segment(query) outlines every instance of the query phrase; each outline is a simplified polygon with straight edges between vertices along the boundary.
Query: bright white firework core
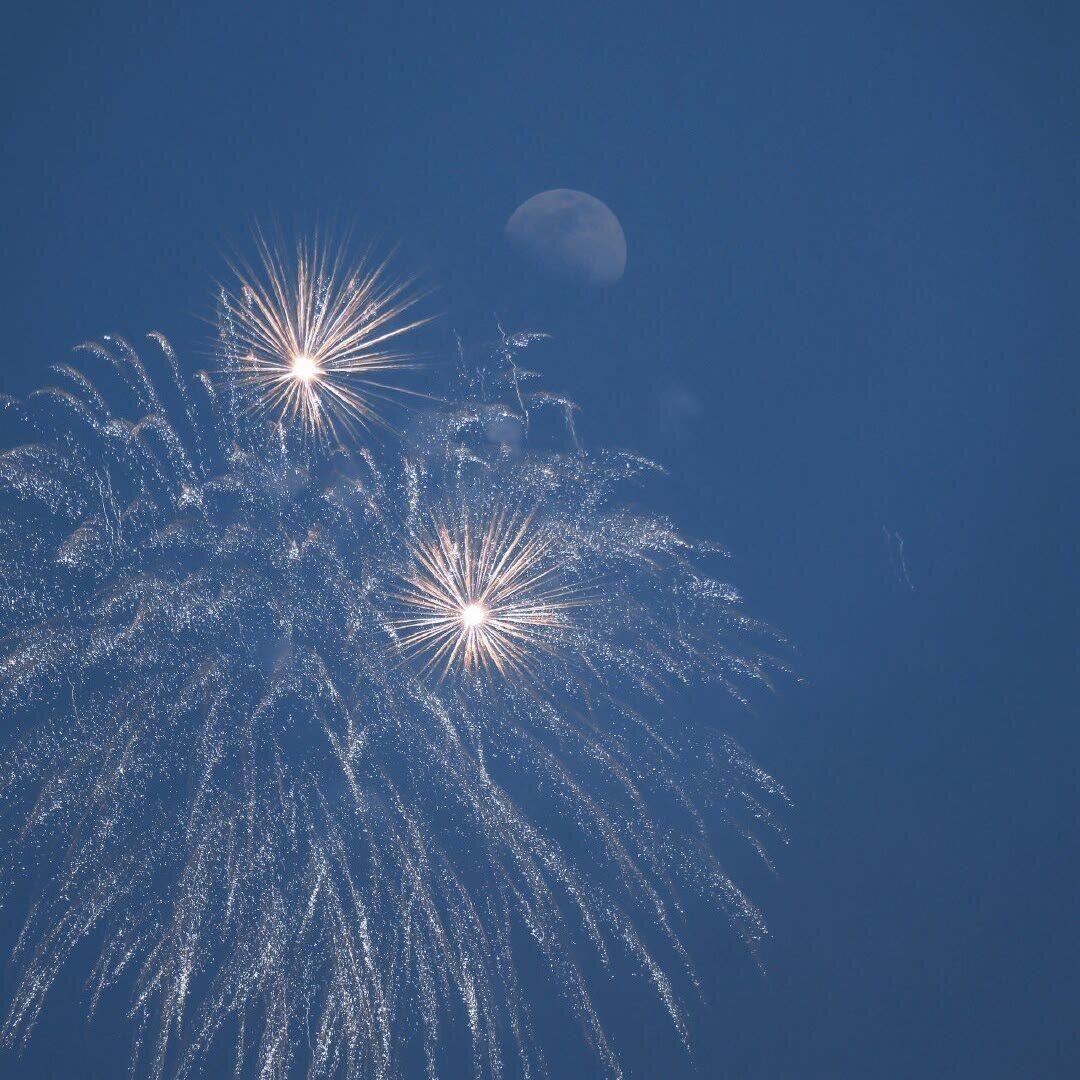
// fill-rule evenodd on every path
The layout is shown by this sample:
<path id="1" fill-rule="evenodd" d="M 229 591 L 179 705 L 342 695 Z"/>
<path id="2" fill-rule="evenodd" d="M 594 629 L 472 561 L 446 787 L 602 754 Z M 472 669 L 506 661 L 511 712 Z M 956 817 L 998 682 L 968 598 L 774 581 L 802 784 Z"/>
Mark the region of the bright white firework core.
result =
<path id="1" fill-rule="evenodd" d="M 460 615 L 461 622 L 465 628 L 472 629 L 481 626 L 487 621 L 488 615 L 487 609 L 481 603 L 469 603 L 462 608 Z"/>
<path id="2" fill-rule="evenodd" d="M 295 378 L 308 382 L 316 378 L 320 372 L 319 366 L 313 358 L 305 353 L 299 353 L 293 357 L 291 364 L 291 374 Z"/>

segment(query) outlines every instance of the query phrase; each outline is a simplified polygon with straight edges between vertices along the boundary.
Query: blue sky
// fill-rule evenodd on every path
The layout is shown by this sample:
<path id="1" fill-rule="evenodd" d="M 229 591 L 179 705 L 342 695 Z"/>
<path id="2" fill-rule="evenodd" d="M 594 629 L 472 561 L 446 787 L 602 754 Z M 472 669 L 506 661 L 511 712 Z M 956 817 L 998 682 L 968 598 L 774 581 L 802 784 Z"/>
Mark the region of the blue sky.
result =
<path id="1" fill-rule="evenodd" d="M 1076 756 L 1075 471 L 1078 198 L 1076 12 L 1065 4 L 835 2 L 785 3 L 566 7 L 206 5 L 22 11 L 6 16 L 3 206 L 3 392 L 26 394 L 75 343 L 100 333 L 163 330 L 186 357 L 205 364 L 214 277 L 225 273 L 222 254 L 257 221 L 351 223 L 358 234 L 401 244 L 400 259 L 435 285 L 444 328 L 490 338 L 496 322 L 553 334 L 536 356 L 548 385 L 580 401 L 585 441 L 629 447 L 666 463 L 672 479 L 650 496 L 689 532 L 723 541 L 750 608 L 790 635 L 804 680 L 742 715 L 717 697 L 685 702 L 730 727 L 792 793 L 791 845 L 777 852 L 778 875 L 737 866 L 772 925 L 762 977 L 718 920 L 701 919 L 694 940 L 709 1005 L 695 1019 L 701 1075 L 723 1077 L 1066 1076 L 1075 1057 Z M 622 220 L 630 255 L 624 280 L 606 291 L 561 285 L 514 261 L 501 239 L 504 220 L 528 196 L 558 186 L 599 196 Z M 72 975 L 22 1061 L 0 1056 L 0 1075 L 120 1076 L 128 1049 L 120 1006 L 88 1029 Z M 689 1076 L 688 1063 L 630 1007 L 618 1025 L 630 1076 Z M 887 531 L 902 538 L 911 588 L 895 571 Z"/>

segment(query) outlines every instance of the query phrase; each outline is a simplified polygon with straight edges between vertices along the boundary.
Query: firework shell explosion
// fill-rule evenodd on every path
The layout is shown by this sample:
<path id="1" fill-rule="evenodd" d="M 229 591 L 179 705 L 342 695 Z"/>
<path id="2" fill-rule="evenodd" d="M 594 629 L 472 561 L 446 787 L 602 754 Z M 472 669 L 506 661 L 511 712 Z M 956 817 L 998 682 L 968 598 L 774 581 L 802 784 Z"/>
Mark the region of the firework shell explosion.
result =
<path id="1" fill-rule="evenodd" d="M 423 298 L 413 288 L 413 282 L 391 277 L 385 261 L 377 263 L 368 258 L 355 267 L 345 261 L 345 245 L 330 246 L 319 239 L 299 244 L 292 259 L 285 259 L 261 232 L 256 234 L 257 268 L 241 260 L 234 269 L 238 284 L 232 291 L 223 290 L 221 310 L 228 323 L 223 352 L 232 382 L 255 391 L 249 397 L 251 407 L 287 423 L 313 439 L 330 439 L 387 424 L 378 405 L 404 391 L 399 385 L 382 381 L 416 365 L 412 354 L 397 347 L 399 340 L 427 320 L 402 318 Z"/>
<path id="2" fill-rule="evenodd" d="M 247 296 L 222 297 L 223 370 L 189 377 L 163 337 L 153 334 L 146 361 L 115 337 L 83 348 L 81 363 L 54 367 L 55 385 L 4 405 L 26 440 L 0 457 L 1 614 L 0 693 L 9 750 L 0 780 L 10 903 L 27 880 L 42 881 L 15 947 L 16 985 L 1 1033 L 11 1047 L 24 1045 L 58 976 L 92 947 L 88 1011 L 110 993 L 129 994 L 135 1076 L 198 1076 L 213 1048 L 230 1045 L 238 1077 L 446 1075 L 442 1056 L 466 1034 L 468 1068 L 478 1076 L 547 1071 L 522 966 L 540 961 L 606 1074 L 622 1074 L 589 971 L 639 970 L 682 1039 L 689 1042 L 682 1000 L 698 983 L 682 939 L 685 896 L 692 891 L 720 909 L 750 946 L 765 932 L 760 914 L 721 868 L 709 835 L 721 819 L 764 853 L 784 792 L 720 731 L 668 718 L 662 702 L 677 687 L 718 681 L 740 699 L 780 666 L 768 656 L 776 640 L 743 613 L 737 592 L 705 571 L 717 552 L 685 540 L 666 519 L 626 509 L 624 492 L 657 470 L 631 454 L 581 450 L 569 401 L 533 389 L 516 359 L 537 335 L 503 335 L 487 360 L 463 373 L 451 401 L 421 417 L 398 449 L 373 452 L 355 439 L 311 439 L 303 410 L 266 408 L 266 385 L 251 380 Z M 545 414 L 560 420 L 558 437 L 536 438 Z M 314 283 L 276 296 L 289 305 Z"/>

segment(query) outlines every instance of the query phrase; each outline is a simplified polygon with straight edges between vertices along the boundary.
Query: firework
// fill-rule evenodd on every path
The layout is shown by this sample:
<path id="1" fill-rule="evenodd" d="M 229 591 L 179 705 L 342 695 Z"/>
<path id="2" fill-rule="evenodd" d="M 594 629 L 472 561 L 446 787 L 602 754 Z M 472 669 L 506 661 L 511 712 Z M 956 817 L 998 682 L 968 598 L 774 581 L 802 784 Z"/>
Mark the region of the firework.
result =
<path id="1" fill-rule="evenodd" d="M 535 513 L 518 516 L 505 511 L 496 514 L 482 530 L 471 524 L 466 514 L 459 524 L 436 519 L 428 535 L 410 551 L 413 567 L 398 597 L 406 614 L 395 622 L 406 654 L 426 656 L 424 670 L 438 669 L 444 676 L 458 667 L 466 672 L 496 671 L 503 676 L 528 674 L 530 653 L 548 646 L 543 632 L 565 627 L 570 610 L 582 601 L 575 589 L 557 584 L 554 538 L 536 529 Z"/>
<path id="2" fill-rule="evenodd" d="M 784 793 L 729 738 L 705 725 L 673 721 L 660 706 L 666 687 L 716 681 L 739 696 L 774 670 L 767 631 L 744 615 L 737 592 L 702 569 L 717 554 L 686 540 L 665 519 L 626 510 L 619 493 L 655 470 L 630 454 L 582 454 L 576 438 L 529 449 L 493 433 L 531 430 L 537 411 L 572 416 L 566 400 L 533 391 L 513 356 L 533 338 L 502 339 L 489 366 L 464 379 L 454 405 L 428 417 L 402 456 L 289 437 L 289 425 L 308 426 L 304 411 L 265 414 L 265 385 L 244 375 L 251 328 L 228 306 L 223 330 L 228 358 L 224 376 L 188 378 L 164 340 L 156 337 L 168 383 L 119 339 L 86 348 L 86 365 L 56 368 L 57 384 L 6 407 L 28 438 L 1 456 L 0 697 L 10 739 L 0 781 L 9 877 L 43 882 L 18 940 L 15 989 L 1 1034 L 13 1046 L 29 1038 L 49 990 L 91 940 L 100 948 L 88 985 L 90 1012 L 107 994 L 130 993 L 134 1074 L 199 1076 L 209 1050 L 234 1032 L 237 1076 L 381 1077 L 461 1072 L 448 1031 L 464 1030 L 475 1075 L 542 1074 L 545 1058 L 519 968 L 538 959 L 608 1075 L 621 1070 L 580 957 L 587 952 L 607 971 L 628 963 L 643 974 L 681 1038 L 689 1038 L 679 1000 L 697 984 L 680 931 L 685 895 L 704 896 L 751 946 L 765 931 L 759 912 L 720 868 L 708 837 L 725 823 L 762 853 Z"/>
<path id="3" fill-rule="evenodd" d="M 241 386 L 254 389 L 253 406 L 275 418 L 297 423 L 311 436 L 335 437 L 359 427 L 386 426 L 378 407 L 390 394 L 404 392 L 383 380 L 415 365 L 415 357 L 398 346 L 402 336 L 424 324 L 427 319 L 402 319 L 420 301 L 410 282 L 391 279 L 386 263 L 349 265 L 344 247 L 332 248 L 321 242 L 298 243 L 293 258 L 287 258 L 259 233 L 255 239 L 260 262 L 256 270 L 242 263 L 236 268 L 238 287 L 222 291 L 223 319 L 228 329 L 226 343 L 231 375 Z"/>

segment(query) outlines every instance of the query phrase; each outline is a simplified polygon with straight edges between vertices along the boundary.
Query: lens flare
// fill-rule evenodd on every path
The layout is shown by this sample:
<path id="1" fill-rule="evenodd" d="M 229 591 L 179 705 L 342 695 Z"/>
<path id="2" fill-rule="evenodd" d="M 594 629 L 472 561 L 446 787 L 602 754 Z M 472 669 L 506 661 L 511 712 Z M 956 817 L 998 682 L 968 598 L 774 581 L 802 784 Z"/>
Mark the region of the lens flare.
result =
<path id="1" fill-rule="evenodd" d="M 291 259 L 257 234 L 258 268 L 241 263 L 234 267 L 239 287 L 221 293 L 226 358 L 231 377 L 241 386 L 256 388 L 255 407 L 280 421 L 298 424 L 306 435 L 334 439 L 357 428 L 389 427 L 378 406 L 394 394 L 410 392 L 383 381 L 388 375 L 416 366 L 416 356 L 398 346 L 399 339 L 429 320 L 403 318 L 421 299 L 408 280 L 391 279 L 386 263 L 349 265 L 343 247 L 329 248 L 317 241 L 298 244 Z"/>
<path id="2" fill-rule="evenodd" d="M 434 520 L 432 530 L 409 550 L 411 563 L 397 598 L 405 612 L 395 623 L 405 655 L 423 657 L 425 670 L 437 670 L 443 678 L 456 670 L 516 676 L 530 670 L 530 654 L 552 646 L 545 632 L 568 626 L 570 610 L 582 601 L 580 590 L 559 582 L 552 535 L 536 527 L 535 514 L 517 515 L 504 509 L 478 530 L 465 512 L 457 524 L 448 517 Z"/>

